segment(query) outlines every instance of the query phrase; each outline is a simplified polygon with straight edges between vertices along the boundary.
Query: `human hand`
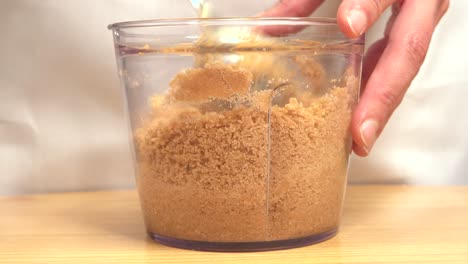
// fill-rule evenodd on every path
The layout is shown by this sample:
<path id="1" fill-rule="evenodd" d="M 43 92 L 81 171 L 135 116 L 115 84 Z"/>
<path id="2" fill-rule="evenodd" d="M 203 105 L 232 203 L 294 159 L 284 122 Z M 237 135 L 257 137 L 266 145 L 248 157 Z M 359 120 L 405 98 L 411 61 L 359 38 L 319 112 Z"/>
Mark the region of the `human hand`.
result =
<path id="1" fill-rule="evenodd" d="M 344 34 L 351 38 L 355 38 L 365 33 L 387 8 L 392 7 L 392 15 L 387 24 L 384 37 L 370 46 L 364 58 L 362 77 L 362 88 L 361 97 L 353 116 L 351 127 L 354 142 L 353 147 L 354 152 L 361 156 L 367 156 L 391 115 L 400 103 L 406 91 L 419 70 L 424 60 L 435 28 L 449 7 L 449 0 L 432 0 L 428 1 L 416 0 L 343 0 L 337 12 L 337 22 Z M 325 0 L 281 0 L 277 5 L 263 13 L 262 16 L 308 16 Z"/>

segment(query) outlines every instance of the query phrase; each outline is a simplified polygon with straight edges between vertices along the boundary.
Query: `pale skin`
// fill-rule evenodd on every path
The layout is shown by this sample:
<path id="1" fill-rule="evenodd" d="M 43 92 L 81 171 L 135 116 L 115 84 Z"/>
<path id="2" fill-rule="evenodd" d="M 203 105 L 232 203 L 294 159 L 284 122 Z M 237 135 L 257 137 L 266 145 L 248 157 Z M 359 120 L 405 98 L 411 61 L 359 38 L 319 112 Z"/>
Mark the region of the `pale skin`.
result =
<path id="1" fill-rule="evenodd" d="M 390 117 L 401 101 L 404 95 L 423 63 L 435 28 L 449 7 L 449 0 L 343 0 L 337 12 L 337 21 L 344 34 L 351 38 L 355 38 L 365 33 L 387 8 L 392 8 L 392 15 L 387 24 L 384 38 L 371 45 L 366 53 L 363 66 L 361 99 L 355 110 L 351 126 L 354 143 L 353 150 L 357 155 L 366 156 L 370 153 L 371 149 Z M 325 0 L 281 0 L 278 4 L 262 14 L 262 16 L 308 16 Z"/>

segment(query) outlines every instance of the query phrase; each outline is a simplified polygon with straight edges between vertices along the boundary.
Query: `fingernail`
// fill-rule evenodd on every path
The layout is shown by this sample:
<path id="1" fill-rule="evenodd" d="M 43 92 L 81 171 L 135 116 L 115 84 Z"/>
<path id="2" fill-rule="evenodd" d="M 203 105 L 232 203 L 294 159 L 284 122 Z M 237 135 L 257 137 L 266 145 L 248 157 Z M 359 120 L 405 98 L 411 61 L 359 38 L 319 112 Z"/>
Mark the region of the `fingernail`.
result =
<path id="1" fill-rule="evenodd" d="M 367 18 L 365 13 L 360 9 L 353 9 L 348 13 L 347 17 L 347 21 L 351 29 L 356 36 L 360 36 L 365 32 L 367 24 Z"/>
<path id="2" fill-rule="evenodd" d="M 360 130 L 361 138 L 364 144 L 364 148 L 368 154 L 372 148 L 372 147 L 375 142 L 377 135 L 378 127 L 378 123 L 374 120 L 365 120 L 361 125 Z"/>

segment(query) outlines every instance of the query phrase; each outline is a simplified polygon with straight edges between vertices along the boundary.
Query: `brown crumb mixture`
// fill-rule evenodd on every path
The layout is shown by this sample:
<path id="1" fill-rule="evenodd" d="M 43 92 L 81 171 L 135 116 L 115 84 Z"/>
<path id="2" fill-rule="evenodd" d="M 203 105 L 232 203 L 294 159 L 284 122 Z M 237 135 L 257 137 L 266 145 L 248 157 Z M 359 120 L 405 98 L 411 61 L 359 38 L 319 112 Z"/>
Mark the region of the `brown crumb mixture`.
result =
<path id="1" fill-rule="evenodd" d="M 171 88 L 171 95 L 175 100 L 182 101 L 202 101 L 211 98 L 227 98 L 234 95 L 241 94 L 246 94 L 249 90 L 252 84 L 252 74 L 245 70 L 237 68 L 231 65 L 226 65 L 219 62 L 207 64 L 204 68 L 201 68 L 190 69 L 178 74 L 170 83 Z"/>
<path id="2" fill-rule="evenodd" d="M 203 68 L 191 69 L 177 75 L 172 82 L 169 97 L 153 97 L 152 102 L 153 113 L 136 132 L 135 139 L 139 169 L 137 180 L 147 229 L 156 234 L 179 239 L 219 242 L 240 242 L 277 240 L 304 237 L 331 230 L 337 227 L 340 216 L 350 145 L 349 126 L 353 101 L 349 87 L 334 87 L 318 98 L 310 92 L 274 94 L 270 90 L 252 91 L 252 73 L 246 69 L 218 64 L 207 64 Z M 206 110 L 201 106 L 220 99 L 225 103 L 215 110 Z M 276 96 L 282 96 L 282 103 L 269 106 Z M 323 82 L 317 72 L 309 72 L 317 80 Z M 299 63 L 311 64 L 298 58 Z"/>

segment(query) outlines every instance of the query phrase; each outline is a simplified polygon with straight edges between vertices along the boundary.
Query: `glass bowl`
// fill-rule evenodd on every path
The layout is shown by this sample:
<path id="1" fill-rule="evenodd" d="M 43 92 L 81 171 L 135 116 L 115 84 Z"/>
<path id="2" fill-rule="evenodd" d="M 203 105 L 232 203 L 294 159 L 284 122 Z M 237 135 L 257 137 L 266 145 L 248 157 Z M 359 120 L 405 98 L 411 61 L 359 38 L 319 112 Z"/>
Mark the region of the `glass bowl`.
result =
<path id="1" fill-rule="evenodd" d="M 350 129 L 351 116 L 358 97 L 364 44 L 362 39 L 348 39 L 340 31 L 335 20 L 311 18 L 215 18 L 207 19 L 154 20 L 117 23 L 109 26 L 113 33 L 119 74 L 126 98 L 127 111 L 135 162 L 136 180 L 147 232 L 155 241 L 172 246 L 191 249 L 217 251 L 250 251 L 280 249 L 308 245 L 334 237 L 339 226 L 346 183 L 349 156 L 352 144 Z"/>

